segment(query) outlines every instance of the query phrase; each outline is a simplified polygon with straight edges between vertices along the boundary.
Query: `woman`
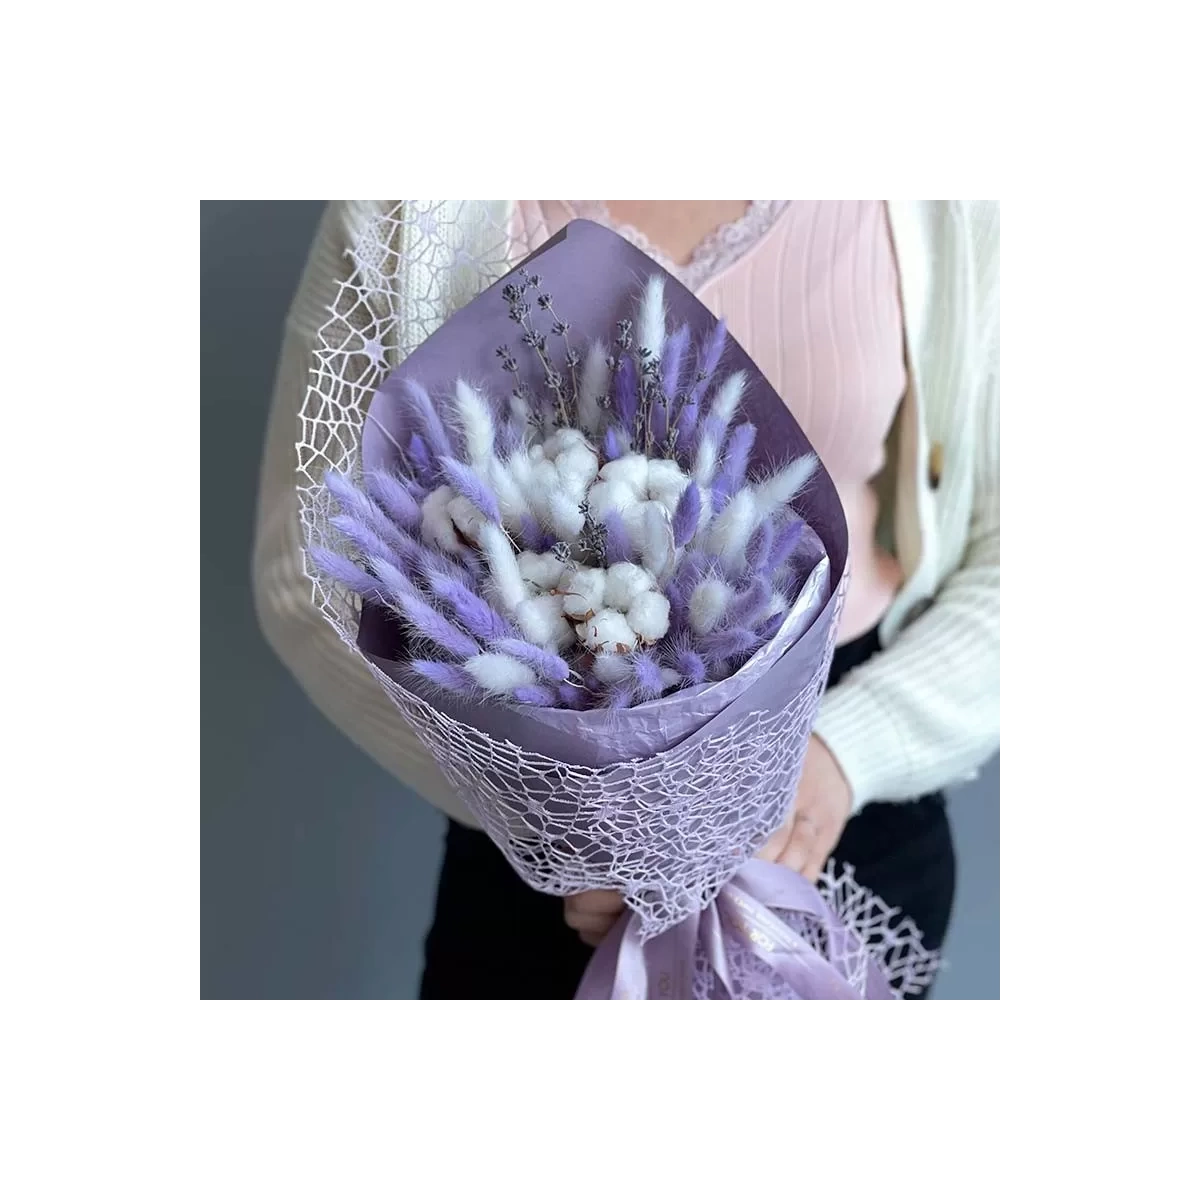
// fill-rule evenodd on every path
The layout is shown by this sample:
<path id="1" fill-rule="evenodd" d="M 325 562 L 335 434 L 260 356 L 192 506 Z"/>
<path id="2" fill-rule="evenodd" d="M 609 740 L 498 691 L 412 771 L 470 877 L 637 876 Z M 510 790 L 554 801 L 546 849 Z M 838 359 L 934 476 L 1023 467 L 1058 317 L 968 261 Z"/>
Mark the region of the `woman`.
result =
<path id="1" fill-rule="evenodd" d="M 264 466 L 254 584 L 265 635 L 323 711 L 380 762 L 451 816 L 434 922 L 427 941 L 422 998 L 565 998 L 572 995 L 589 955 L 621 911 L 617 893 L 592 892 L 562 901 L 526 890 L 448 788 L 375 681 L 314 610 L 300 561 L 293 449 L 314 344 L 332 305 L 345 312 L 356 298 L 336 284 L 352 269 L 342 256 L 368 221 L 384 222 L 399 261 L 415 264 L 393 289 L 399 354 L 419 343 L 439 321 L 575 216 L 607 223 L 645 250 L 720 316 L 793 411 L 839 488 L 850 532 L 851 579 L 829 688 L 817 719 L 792 815 L 759 853 L 814 878 L 829 856 L 854 865 L 859 880 L 914 919 L 932 948 L 944 940 L 954 892 L 954 853 L 941 788 L 970 774 L 997 747 L 999 731 L 998 216 L 991 204 L 792 201 L 515 201 L 337 205 L 327 213 L 289 321 Z"/>

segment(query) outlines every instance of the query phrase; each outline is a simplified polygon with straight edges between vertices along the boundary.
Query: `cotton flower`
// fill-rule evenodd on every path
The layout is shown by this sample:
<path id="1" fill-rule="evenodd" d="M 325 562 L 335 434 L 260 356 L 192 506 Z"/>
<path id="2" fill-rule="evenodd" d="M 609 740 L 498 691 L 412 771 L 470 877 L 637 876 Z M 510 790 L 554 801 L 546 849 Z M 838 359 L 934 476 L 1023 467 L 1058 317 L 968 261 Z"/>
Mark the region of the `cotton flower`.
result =
<path id="1" fill-rule="evenodd" d="M 603 607 L 606 591 L 606 571 L 601 568 L 576 567 L 564 573 L 558 591 L 562 595 L 564 615 L 577 620 L 585 620 Z"/>
<path id="2" fill-rule="evenodd" d="M 637 646 L 637 637 L 625 615 L 615 610 L 606 608 L 601 610 L 582 626 L 582 639 L 585 645 L 594 650 L 620 654 L 629 654 Z"/>

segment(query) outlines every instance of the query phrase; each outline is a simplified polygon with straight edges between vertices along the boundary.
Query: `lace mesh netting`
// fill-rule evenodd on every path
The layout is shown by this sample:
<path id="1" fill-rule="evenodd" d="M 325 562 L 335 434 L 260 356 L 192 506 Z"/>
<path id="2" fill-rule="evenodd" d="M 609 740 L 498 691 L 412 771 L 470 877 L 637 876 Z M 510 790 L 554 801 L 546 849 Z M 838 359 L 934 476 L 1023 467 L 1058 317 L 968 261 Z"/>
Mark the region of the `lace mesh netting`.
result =
<path id="1" fill-rule="evenodd" d="M 852 865 L 830 862 L 816 884 L 833 913 L 849 928 L 839 931 L 810 915 L 778 910 L 775 914 L 834 965 L 860 996 L 867 994 L 868 951 L 897 997 L 917 995 L 932 983 L 941 965 L 939 956 L 924 949 L 919 930 L 911 920 L 857 882 Z M 734 991 L 730 995 L 719 979 L 701 943 L 698 948 L 691 990 L 695 999 L 769 1000 L 788 997 L 788 989 L 770 967 L 754 954 L 746 943 L 735 939 L 728 947 L 729 975 Z"/>
<path id="2" fill-rule="evenodd" d="M 660 933 L 707 905 L 747 856 L 780 824 L 792 800 L 810 730 L 833 651 L 831 633 L 821 669 L 781 712 L 750 714 L 723 732 L 644 760 L 601 769 L 571 766 L 490 737 L 436 710 L 367 660 L 372 672 L 479 821 L 526 883 L 541 891 L 562 896 L 587 889 L 618 888 L 641 919 L 644 938 Z M 383 377 L 458 309 L 514 266 L 542 239 L 543 231 L 511 233 L 503 202 L 407 201 L 367 212 L 350 232 L 350 262 L 313 356 L 297 446 L 301 519 L 305 542 L 350 552 L 332 525 L 322 478 L 330 468 L 358 477 L 361 427 L 371 396 Z M 357 654 L 358 599 L 309 562 L 314 602 L 352 652 Z M 748 989 L 765 987 L 753 963 L 744 963 Z"/>

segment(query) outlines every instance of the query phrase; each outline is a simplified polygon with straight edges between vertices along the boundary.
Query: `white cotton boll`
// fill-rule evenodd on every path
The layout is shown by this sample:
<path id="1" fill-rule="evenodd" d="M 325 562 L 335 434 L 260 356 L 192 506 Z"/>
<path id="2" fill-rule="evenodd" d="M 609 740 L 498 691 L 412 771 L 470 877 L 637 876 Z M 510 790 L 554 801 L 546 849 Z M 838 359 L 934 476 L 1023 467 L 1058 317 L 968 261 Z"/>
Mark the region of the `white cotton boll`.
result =
<path id="1" fill-rule="evenodd" d="M 476 390 L 460 378 L 456 384 L 456 406 L 463 433 L 468 461 L 475 465 L 486 464 L 494 455 L 494 428 L 490 406 Z"/>
<path id="2" fill-rule="evenodd" d="M 452 554 L 459 554 L 462 549 L 462 544 L 448 511 L 448 506 L 457 494 L 447 485 L 442 485 L 429 494 L 422 503 L 421 537 L 428 544 L 433 544 Z"/>
<path id="3" fill-rule="evenodd" d="M 570 447 L 561 453 L 555 463 L 563 489 L 578 503 L 582 501 L 597 475 L 598 457 L 594 450 L 585 444 L 578 444 Z"/>
<path id="4" fill-rule="evenodd" d="M 618 683 L 629 677 L 633 669 L 632 661 L 627 657 L 613 653 L 598 653 L 595 658 L 592 669 L 597 678 L 603 683 L 608 684 Z"/>
<path id="5" fill-rule="evenodd" d="M 690 479 L 677 463 L 667 460 L 652 460 L 648 465 L 647 488 L 649 498 L 660 502 L 667 506 L 669 512 L 673 514 L 684 491 L 690 483 Z"/>
<path id="6" fill-rule="evenodd" d="M 561 489 L 557 470 L 553 462 L 543 459 L 532 463 L 529 469 L 529 477 L 525 489 L 526 497 L 532 511 L 543 523 L 551 524 L 551 498 Z"/>
<path id="7" fill-rule="evenodd" d="M 535 443 L 529 447 L 527 454 L 532 464 L 536 464 L 542 462 L 546 456 L 542 444 Z"/>
<path id="8" fill-rule="evenodd" d="M 637 346 L 649 348 L 652 358 L 660 359 L 662 355 L 666 336 L 666 312 L 664 295 L 665 278 L 659 274 L 648 279 L 640 308 L 637 333 Z"/>
<path id="9" fill-rule="evenodd" d="M 740 370 L 732 373 L 724 380 L 712 403 L 712 411 L 722 418 L 726 425 L 730 422 L 740 403 L 746 385 L 746 373 Z"/>
<path id="10" fill-rule="evenodd" d="M 720 579 L 707 579 L 698 584 L 694 590 L 688 608 L 689 625 L 696 634 L 704 635 L 713 631 L 723 618 L 734 593 L 729 584 Z"/>
<path id="11" fill-rule="evenodd" d="M 563 614 L 562 598 L 557 595 L 547 594 L 526 599 L 516 606 L 513 615 L 526 638 L 544 648 L 560 651 L 573 643 L 575 636 L 573 627 Z"/>
<path id="12" fill-rule="evenodd" d="M 655 578 L 646 570 L 637 564 L 624 562 L 613 564 L 607 569 L 604 602 L 605 606 L 624 612 L 628 611 L 635 598 L 655 586 Z"/>
<path id="13" fill-rule="evenodd" d="M 550 590 L 558 585 L 567 566 L 551 552 L 537 553 L 530 551 L 521 551 L 517 556 L 518 567 L 523 580 L 541 590 Z"/>
<path id="14" fill-rule="evenodd" d="M 643 562 L 647 569 L 660 578 L 666 574 L 672 565 L 674 554 L 674 545 L 670 521 L 663 509 L 657 502 L 649 501 L 643 507 Z"/>
<path id="15" fill-rule="evenodd" d="M 463 666 L 481 688 L 490 693 L 506 695 L 519 687 L 530 686 L 536 682 L 536 673 L 528 666 L 507 654 L 488 652 L 465 659 Z"/>
<path id="16" fill-rule="evenodd" d="M 620 654 L 630 653 L 637 646 L 637 638 L 629 624 L 625 615 L 613 609 L 606 608 L 599 611 L 581 627 L 580 634 L 585 645 L 594 650 Z"/>
<path id="17" fill-rule="evenodd" d="M 610 512 L 624 513 L 639 502 L 639 498 L 629 486 L 622 482 L 601 480 L 590 487 L 588 494 L 589 509 L 601 520 Z"/>
<path id="18" fill-rule="evenodd" d="M 449 501 L 446 511 L 455 528 L 467 539 L 478 544 L 480 528 L 488 521 L 481 511 L 470 501 L 464 497 L 456 495 Z"/>
<path id="19" fill-rule="evenodd" d="M 708 547 L 710 552 L 719 555 L 726 565 L 739 567 L 743 564 L 746 546 L 760 520 L 757 511 L 753 488 L 742 488 L 713 521 L 708 536 Z"/>
<path id="20" fill-rule="evenodd" d="M 493 524 L 485 524 L 479 531 L 478 541 L 484 553 L 490 572 L 492 585 L 503 608 L 511 613 L 530 595 L 528 587 L 522 578 L 514 550 L 507 536 L 501 528 Z"/>
<path id="21" fill-rule="evenodd" d="M 606 571 L 599 568 L 577 567 L 565 573 L 558 589 L 562 597 L 564 614 L 579 621 L 589 617 L 604 606 L 606 590 Z"/>
<path id="22" fill-rule="evenodd" d="M 647 489 L 649 460 L 642 454 L 628 454 L 605 464 L 599 471 L 601 479 L 626 485 L 634 492 L 644 498 Z"/>
<path id="23" fill-rule="evenodd" d="M 605 425 L 604 413 L 600 406 L 600 399 L 607 393 L 609 382 L 609 370 L 607 364 L 607 350 L 602 342 L 595 342 L 590 346 L 584 365 L 579 397 L 579 417 L 583 429 L 594 436 L 598 436 Z"/>
<path id="24" fill-rule="evenodd" d="M 630 626 L 646 643 L 653 643 L 665 636 L 669 625 L 670 607 L 666 596 L 659 591 L 646 591 L 635 598 L 626 615 Z"/>
<path id="25" fill-rule="evenodd" d="M 565 428 L 558 430 L 543 443 L 544 453 L 548 459 L 556 459 L 563 454 L 577 447 L 589 445 L 586 435 L 580 430 L 573 428 Z"/>
<path id="26" fill-rule="evenodd" d="M 815 455 L 809 454 L 784 467 L 774 475 L 756 485 L 753 490 L 756 510 L 760 521 L 788 503 L 805 485 L 816 469 L 817 460 Z"/>

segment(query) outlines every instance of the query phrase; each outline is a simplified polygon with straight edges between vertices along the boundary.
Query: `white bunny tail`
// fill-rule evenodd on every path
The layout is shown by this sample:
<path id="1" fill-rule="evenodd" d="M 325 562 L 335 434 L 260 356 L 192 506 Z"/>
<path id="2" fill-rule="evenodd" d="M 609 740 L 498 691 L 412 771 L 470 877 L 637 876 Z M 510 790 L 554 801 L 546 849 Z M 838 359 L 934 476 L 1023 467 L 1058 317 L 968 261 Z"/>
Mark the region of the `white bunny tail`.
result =
<path id="1" fill-rule="evenodd" d="M 479 541 L 491 572 L 492 582 L 501 603 L 511 614 L 530 594 L 520 572 L 515 553 L 507 536 L 501 528 L 494 524 L 487 524 L 479 530 Z"/>
<path id="2" fill-rule="evenodd" d="M 744 562 L 745 550 L 750 538 L 759 522 L 754 491 L 750 488 L 742 488 L 714 520 L 708 535 L 708 545 L 710 552 L 718 555 L 725 565 L 740 568 Z"/>
<path id="3" fill-rule="evenodd" d="M 583 429 L 592 436 L 599 436 L 605 424 L 604 413 L 600 403 L 601 399 L 607 392 L 609 384 L 609 369 L 607 363 L 607 350 L 602 342 L 595 342 L 591 346 L 586 357 L 580 388 L 578 410 L 580 423 Z"/>
<path id="4" fill-rule="evenodd" d="M 729 375 L 723 382 L 713 401 L 712 410 L 726 425 L 730 422 L 741 401 L 746 383 L 746 375 L 744 371 L 738 370 Z"/>
<path id="5" fill-rule="evenodd" d="M 758 520 L 768 517 L 798 494 L 815 472 L 817 465 L 816 455 L 809 454 L 791 463 L 772 476 L 756 485 L 753 489 Z"/>
<path id="6" fill-rule="evenodd" d="M 459 379 L 456 384 L 456 407 L 463 431 L 468 461 L 476 466 L 488 463 L 494 456 L 494 444 L 495 432 L 490 407 L 482 396 L 464 380 Z"/>
<path id="7" fill-rule="evenodd" d="M 653 359 L 661 359 L 665 342 L 666 330 L 666 316 L 664 296 L 665 278 L 659 274 L 648 280 L 643 296 L 639 317 L 637 334 L 638 346 L 648 348 Z"/>
<path id="8" fill-rule="evenodd" d="M 481 688 L 492 694 L 509 695 L 515 688 L 533 685 L 536 681 L 536 674 L 529 666 L 506 654 L 487 652 L 465 659 L 463 666 Z"/>

